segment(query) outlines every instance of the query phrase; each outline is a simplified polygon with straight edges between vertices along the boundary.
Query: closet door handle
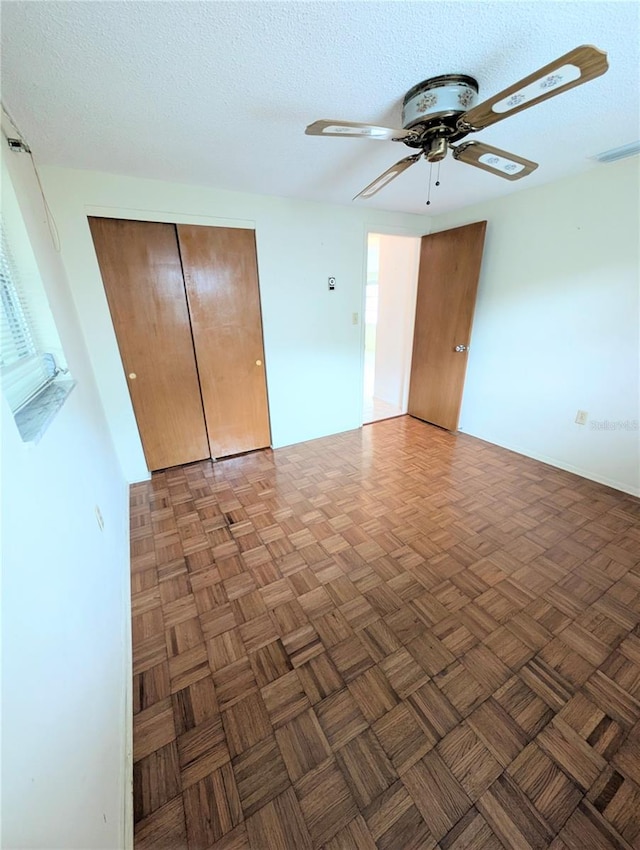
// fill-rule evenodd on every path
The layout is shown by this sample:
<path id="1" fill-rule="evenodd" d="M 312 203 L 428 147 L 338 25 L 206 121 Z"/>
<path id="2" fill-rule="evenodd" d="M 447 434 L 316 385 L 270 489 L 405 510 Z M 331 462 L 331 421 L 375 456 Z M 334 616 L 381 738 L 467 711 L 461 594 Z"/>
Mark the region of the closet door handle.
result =
<path id="1" fill-rule="evenodd" d="M 128 374 L 129 379 L 134 380 L 137 378 L 137 374 L 134 372 L 132 372 Z"/>
<path id="2" fill-rule="evenodd" d="M 262 364 L 262 360 L 258 359 L 255 362 L 256 366 L 261 366 Z"/>

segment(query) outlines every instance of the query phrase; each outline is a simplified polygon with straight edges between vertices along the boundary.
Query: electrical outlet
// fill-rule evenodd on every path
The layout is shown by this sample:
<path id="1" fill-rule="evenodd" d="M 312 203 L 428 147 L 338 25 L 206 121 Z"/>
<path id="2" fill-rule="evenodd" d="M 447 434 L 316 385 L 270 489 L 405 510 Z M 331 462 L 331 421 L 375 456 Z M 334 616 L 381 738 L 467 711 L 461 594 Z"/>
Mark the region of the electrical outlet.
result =
<path id="1" fill-rule="evenodd" d="M 582 425 L 586 424 L 588 417 L 588 412 L 582 410 L 578 410 L 576 415 L 575 422 L 577 424 Z"/>
<path id="2" fill-rule="evenodd" d="M 357 312 L 353 312 L 352 315 L 352 325 L 358 325 L 359 319 L 359 313 Z"/>
<path id="3" fill-rule="evenodd" d="M 104 529 L 104 520 L 100 509 L 98 505 L 96 505 L 95 508 L 95 513 L 98 525 L 101 531 L 105 530 Z"/>

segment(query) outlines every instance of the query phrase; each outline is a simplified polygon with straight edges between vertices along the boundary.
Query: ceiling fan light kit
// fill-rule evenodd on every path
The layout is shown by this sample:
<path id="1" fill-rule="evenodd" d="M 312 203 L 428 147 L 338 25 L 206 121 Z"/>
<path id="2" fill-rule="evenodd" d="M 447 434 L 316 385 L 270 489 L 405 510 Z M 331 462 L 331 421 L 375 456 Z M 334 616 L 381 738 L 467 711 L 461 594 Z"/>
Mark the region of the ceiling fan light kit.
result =
<path id="1" fill-rule="evenodd" d="M 435 77 L 424 81 L 411 88 L 404 97 L 402 115 L 403 128 L 410 129 L 416 126 L 437 126 L 440 121 L 458 117 L 474 105 L 478 92 L 478 82 L 470 76 L 452 74 Z"/>
<path id="2" fill-rule="evenodd" d="M 401 160 L 381 175 L 354 198 L 369 199 L 404 171 L 423 157 L 431 164 L 442 162 L 450 149 L 455 160 L 511 181 L 526 177 L 538 167 L 538 163 L 475 140 L 455 145 L 468 135 L 605 73 L 608 68 L 606 53 L 593 46 L 583 44 L 482 103 L 476 104 L 478 84 L 474 77 L 460 74 L 449 74 L 430 78 L 415 85 L 404 95 L 402 113 L 402 130 L 345 121 L 324 119 L 309 125 L 305 132 L 309 135 L 347 136 L 401 142 L 418 152 Z"/>

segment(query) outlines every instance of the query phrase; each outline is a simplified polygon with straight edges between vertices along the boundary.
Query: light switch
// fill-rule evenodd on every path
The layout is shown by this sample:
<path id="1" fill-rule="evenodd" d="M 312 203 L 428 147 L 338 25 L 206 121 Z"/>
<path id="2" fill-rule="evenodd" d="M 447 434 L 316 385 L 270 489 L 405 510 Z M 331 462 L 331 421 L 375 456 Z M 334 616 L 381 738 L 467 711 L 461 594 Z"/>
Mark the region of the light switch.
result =
<path id="1" fill-rule="evenodd" d="M 357 325 L 359 321 L 359 313 L 357 312 L 353 312 L 352 315 L 352 323 L 353 325 Z"/>
<path id="2" fill-rule="evenodd" d="M 331 291 L 335 290 L 336 281 L 336 277 L 331 276 L 329 277 L 328 278 L 328 285 L 329 291 Z"/>

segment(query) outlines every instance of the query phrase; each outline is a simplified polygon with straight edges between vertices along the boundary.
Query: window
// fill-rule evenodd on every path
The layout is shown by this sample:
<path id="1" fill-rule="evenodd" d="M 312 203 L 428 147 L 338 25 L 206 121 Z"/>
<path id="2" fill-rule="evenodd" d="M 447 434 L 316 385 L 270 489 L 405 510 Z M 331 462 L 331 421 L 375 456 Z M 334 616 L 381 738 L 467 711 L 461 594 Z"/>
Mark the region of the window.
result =
<path id="1" fill-rule="evenodd" d="M 0 231 L 0 315 L 1 319 L 0 350 L 0 367 L 4 395 L 14 413 L 20 409 L 52 380 L 56 372 L 54 358 L 39 351 L 35 341 L 27 305 L 21 290 L 18 273 L 7 243 L 4 227 Z"/>
<path id="2" fill-rule="evenodd" d="M 65 402 L 75 384 L 70 374 L 36 256 L 8 166 L 6 158 L 14 155 L 3 153 L 1 158 L 2 178 L 1 182 L 2 214 L 0 222 L 0 374 L 2 394 L 11 410 L 19 435 L 24 443 L 35 443 L 39 441 Z M 46 253 L 42 253 L 43 261 L 47 262 Z"/>

